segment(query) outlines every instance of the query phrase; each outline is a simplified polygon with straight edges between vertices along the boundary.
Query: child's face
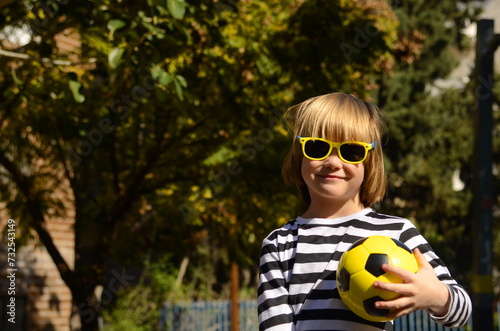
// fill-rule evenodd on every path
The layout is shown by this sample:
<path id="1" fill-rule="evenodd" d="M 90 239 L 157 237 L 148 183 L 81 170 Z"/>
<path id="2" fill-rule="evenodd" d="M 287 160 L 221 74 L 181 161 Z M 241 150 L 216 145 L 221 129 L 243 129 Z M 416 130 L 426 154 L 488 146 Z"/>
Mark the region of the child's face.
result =
<path id="1" fill-rule="evenodd" d="M 364 163 L 353 164 L 345 163 L 338 156 L 335 147 L 329 156 L 324 160 L 317 161 L 303 157 L 301 168 L 302 176 L 308 187 L 312 202 L 324 200 L 326 202 L 347 204 L 349 207 L 352 202 L 352 206 L 358 208 L 360 203 L 359 196 L 360 188 L 364 179 Z"/>

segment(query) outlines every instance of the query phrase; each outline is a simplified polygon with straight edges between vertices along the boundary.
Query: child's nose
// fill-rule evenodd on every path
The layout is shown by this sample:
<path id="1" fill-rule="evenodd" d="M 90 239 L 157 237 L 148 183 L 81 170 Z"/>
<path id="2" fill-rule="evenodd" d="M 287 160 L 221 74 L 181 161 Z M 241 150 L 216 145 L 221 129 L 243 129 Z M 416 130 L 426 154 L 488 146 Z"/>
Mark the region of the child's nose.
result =
<path id="1" fill-rule="evenodd" d="M 339 165 L 342 161 L 339 156 L 336 148 L 333 148 L 331 153 L 330 154 L 325 160 L 325 165 L 327 165 L 331 167 L 338 167 Z"/>

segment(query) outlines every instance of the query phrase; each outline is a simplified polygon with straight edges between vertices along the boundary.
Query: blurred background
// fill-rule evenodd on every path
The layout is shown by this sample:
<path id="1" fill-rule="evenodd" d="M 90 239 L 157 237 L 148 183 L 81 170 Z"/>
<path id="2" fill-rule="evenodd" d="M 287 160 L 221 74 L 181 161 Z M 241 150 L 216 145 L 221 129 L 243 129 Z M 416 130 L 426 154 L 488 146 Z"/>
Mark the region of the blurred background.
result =
<path id="1" fill-rule="evenodd" d="M 492 290 L 494 301 L 500 297 L 499 166 L 500 155 L 499 86 L 481 93 L 474 78 L 476 20 L 500 18 L 500 1 L 436 0 L 139 0 L 0 0 L 0 184 L 1 324 L 2 330 L 178 330 L 188 307 L 199 307 L 194 320 L 202 320 L 202 310 L 210 310 L 209 318 L 224 323 L 239 313 L 239 328 L 256 330 L 256 289 L 261 241 L 270 231 L 299 215 L 304 209 L 294 188 L 284 186 L 279 170 L 293 138 L 283 124 L 282 114 L 288 107 L 316 95 L 338 91 L 354 93 L 380 106 L 388 126 L 383 144 L 390 191 L 376 209 L 412 220 L 459 281 L 472 294 L 474 255 L 474 116 L 477 98 L 486 93 L 493 98 L 492 123 L 493 150 L 492 175 L 493 196 L 486 207 L 492 212 Z M 15 323 L 8 322 L 12 283 L 10 268 L 15 270 Z M 494 70 L 486 79 L 492 82 L 497 75 Z M 253 312 L 244 316 L 245 304 Z M 500 20 L 496 20 L 495 31 L 500 31 Z M 15 256 L 8 248 L 15 244 Z"/>

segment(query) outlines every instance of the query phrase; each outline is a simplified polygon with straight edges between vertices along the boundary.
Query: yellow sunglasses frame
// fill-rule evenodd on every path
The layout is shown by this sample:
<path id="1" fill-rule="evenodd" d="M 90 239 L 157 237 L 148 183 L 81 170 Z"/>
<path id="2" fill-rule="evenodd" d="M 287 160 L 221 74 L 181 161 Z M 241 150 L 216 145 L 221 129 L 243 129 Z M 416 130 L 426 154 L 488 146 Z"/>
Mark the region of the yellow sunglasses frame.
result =
<path id="1" fill-rule="evenodd" d="M 337 154 L 342 161 L 346 163 L 353 164 L 357 164 L 363 162 L 367 157 L 369 151 L 375 148 L 379 144 L 376 142 L 372 143 L 368 143 L 355 141 L 337 142 L 333 142 L 322 138 L 306 137 L 296 136 L 297 140 L 299 141 L 302 146 L 303 155 L 307 158 L 311 160 L 315 160 L 320 161 L 326 159 L 332 152 L 333 148 L 337 148 Z M 342 155 L 340 151 L 340 147 L 345 144 L 356 144 L 361 146 L 365 148 L 365 155 L 363 159 L 359 161 L 349 161 L 345 159 Z M 315 141 L 321 141 L 326 142 L 329 146 L 329 150 L 326 156 L 319 158 L 313 158 L 308 156 L 305 151 L 305 143 L 312 140 Z"/>

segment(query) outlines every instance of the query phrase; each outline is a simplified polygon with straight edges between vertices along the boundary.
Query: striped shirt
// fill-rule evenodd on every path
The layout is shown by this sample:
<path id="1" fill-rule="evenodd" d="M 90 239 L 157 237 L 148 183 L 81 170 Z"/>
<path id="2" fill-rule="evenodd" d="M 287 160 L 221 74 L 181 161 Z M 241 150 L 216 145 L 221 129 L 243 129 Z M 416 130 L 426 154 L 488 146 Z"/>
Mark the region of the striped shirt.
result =
<path id="1" fill-rule="evenodd" d="M 410 221 L 406 219 L 377 213 L 370 207 L 347 217 L 332 219 L 307 219 L 299 217 L 291 221 L 284 226 L 272 232 L 263 242 L 260 263 L 258 298 L 259 330 L 358 330 L 362 331 L 379 330 L 393 330 L 393 322 L 370 322 L 359 317 L 352 312 L 342 303 L 336 285 L 336 271 L 340 257 L 354 242 L 361 238 L 374 235 L 385 235 L 399 240 L 407 245 L 412 250 L 418 247 L 432 266 L 438 278 L 449 287 L 451 298 L 450 309 L 444 317 L 431 316 L 437 323 L 450 327 L 456 327 L 466 323 L 471 313 L 471 301 L 467 293 L 451 276 L 448 270 L 424 238 Z"/>

